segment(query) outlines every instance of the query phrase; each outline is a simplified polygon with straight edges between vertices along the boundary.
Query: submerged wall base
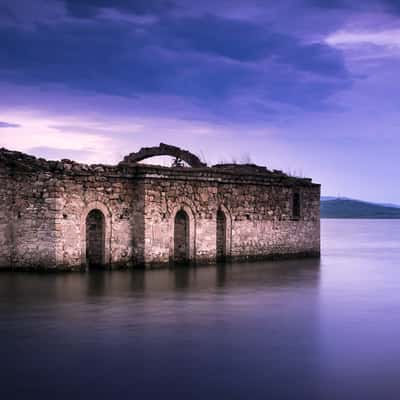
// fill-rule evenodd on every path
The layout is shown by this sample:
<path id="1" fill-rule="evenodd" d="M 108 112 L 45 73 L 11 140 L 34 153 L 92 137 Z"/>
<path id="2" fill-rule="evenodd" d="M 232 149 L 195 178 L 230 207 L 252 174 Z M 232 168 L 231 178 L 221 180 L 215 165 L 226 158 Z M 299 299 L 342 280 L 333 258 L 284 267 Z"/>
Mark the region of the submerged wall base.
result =
<path id="1" fill-rule="evenodd" d="M 310 251 L 311 252 L 306 252 L 286 254 L 275 254 L 254 256 L 242 256 L 230 257 L 218 262 L 214 259 L 197 261 L 190 261 L 184 264 L 176 264 L 172 262 L 167 262 L 163 263 L 159 262 L 154 262 L 138 264 L 134 265 L 130 264 L 116 263 L 105 265 L 101 268 L 93 270 L 102 270 L 123 270 L 146 269 L 151 270 L 156 269 L 190 268 L 214 265 L 216 266 L 223 265 L 229 265 L 233 263 L 243 263 L 265 261 L 274 261 L 290 259 L 319 258 L 321 257 L 320 252 Z M 0 272 L 44 272 L 49 273 L 72 272 L 87 272 L 92 270 L 86 265 L 75 266 L 63 265 L 56 266 L 34 265 L 28 266 L 24 265 L 16 266 L 4 266 L 0 268 Z"/>

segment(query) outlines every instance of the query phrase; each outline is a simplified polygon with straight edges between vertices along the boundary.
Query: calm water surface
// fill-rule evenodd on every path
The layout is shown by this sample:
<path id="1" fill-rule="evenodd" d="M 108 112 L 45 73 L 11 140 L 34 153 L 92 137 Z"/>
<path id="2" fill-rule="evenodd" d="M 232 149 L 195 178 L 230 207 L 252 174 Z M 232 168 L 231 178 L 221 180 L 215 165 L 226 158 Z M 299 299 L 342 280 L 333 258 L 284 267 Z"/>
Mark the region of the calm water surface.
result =
<path id="1" fill-rule="evenodd" d="M 321 260 L 285 261 L 173 270 L 49 275 L 0 273 L 0 399 L 104 399 L 131 398 L 150 399 L 400 399 L 400 221 L 354 221 L 324 220 L 322 224 L 323 254 Z"/>

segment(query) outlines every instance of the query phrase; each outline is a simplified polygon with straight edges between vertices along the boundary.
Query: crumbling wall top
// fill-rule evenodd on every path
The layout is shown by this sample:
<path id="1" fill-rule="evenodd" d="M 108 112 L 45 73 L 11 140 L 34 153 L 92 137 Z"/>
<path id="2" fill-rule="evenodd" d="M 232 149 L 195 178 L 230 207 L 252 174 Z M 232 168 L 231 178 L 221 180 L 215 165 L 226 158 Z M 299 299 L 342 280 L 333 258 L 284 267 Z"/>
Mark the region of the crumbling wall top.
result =
<path id="1" fill-rule="evenodd" d="M 288 176 L 279 170 L 275 170 L 271 171 L 266 167 L 248 163 L 244 164 L 228 163 L 224 163 L 222 164 L 217 164 L 212 166 L 212 168 L 222 172 L 228 171 L 233 173 L 244 174 L 266 174 L 270 175 L 272 174 L 278 176 L 278 175 L 283 176 Z"/>
<path id="2" fill-rule="evenodd" d="M 39 158 L 17 151 L 12 151 L 4 148 L 0 148 L 0 164 L 10 169 L 16 174 L 21 173 L 49 172 L 77 174 L 84 173 L 84 174 L 97 173 L 114 172 L 118 171 L 118 167 L 100 164 L 93 164 L 91 165 L 78 163 L 68 159 L 64 159 L 56 161 L 50 161 L 43 158 Z"/>
<path id="3" fill-rule="evenodd" d="M 63 159 L 59 161 L 49 161 L 42 158 L 37 158 L 18 151 L 12 151 L 2 148 L 0 150 L 0 175 L 5 174 L 19 175 L 46 173 L 70 176 L 91 175 L 108 176 L 130 178 L 134 177 L 138 178 L 155 177 L 162 179 L 197 179 L 208 180 L 248 182 L 258 181 L 268 184 L 280 184 L 315 185 L 310 178 L 302 178 L 289 176 L 281 171 L 275 170 L 270 170 L 265 167 L 252 164 L 219 164 L 209 167 L 200 161 L 198 157 L 191 153 L 174 146 L 165 145 L 161 143 L 159 147 L 142 148 L 138 153 L 132 153 L 116 166 L 112 165 L 94 164 L 90 165 L 78 163 L 67 159 Z M 186 162 L 194 168 L 175 168 L 137 163 L 141 160 L 157 155 L 170 155 Z"/>

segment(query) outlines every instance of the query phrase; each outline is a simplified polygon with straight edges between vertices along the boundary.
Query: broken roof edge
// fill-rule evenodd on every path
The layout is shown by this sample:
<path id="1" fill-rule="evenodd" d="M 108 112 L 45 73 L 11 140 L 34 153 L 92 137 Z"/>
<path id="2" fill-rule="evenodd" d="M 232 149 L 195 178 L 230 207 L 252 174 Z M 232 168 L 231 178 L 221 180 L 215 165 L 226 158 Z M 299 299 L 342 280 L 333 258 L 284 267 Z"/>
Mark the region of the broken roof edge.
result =
<path id="1" fill-rule="evenodd" d="M 116 165 L 96 164 L 88 164 L 80 163 L 67 159 L 58 160 L 54 161 L 36 157 L 19 151 L 14 151 L 3 148 L 0 148 L 0 164 L 4 164 L 16 172 L 32 173 L 37 172 L 54 172 L 72 174 L 97 174 L 106 173 L 113 174 L 134 175 L 144 173 L 144 175 L 151 171 L 159 171 L 163 173 L 171 172 L 171 175 L 177 176 L 181 173 L 186 176 L 199 174 L 205 174 L 244 177 L 272 178 L 278 180 L 317 185 L 309 178 L 291 176 L 279 170 L 270 170 L 266 167 L 253 164 L 216 164 L 212 166 L 208 166 L 204 163 L 196 164 L 196 167 L 191 167 L 178 166 L 168 167 L 150 164 L 139 163 L 138 161 L 132 162 L 125 162 L 123 161 Z M 139 154 L 142 149 L 139 152 L 130 154 Z"/>

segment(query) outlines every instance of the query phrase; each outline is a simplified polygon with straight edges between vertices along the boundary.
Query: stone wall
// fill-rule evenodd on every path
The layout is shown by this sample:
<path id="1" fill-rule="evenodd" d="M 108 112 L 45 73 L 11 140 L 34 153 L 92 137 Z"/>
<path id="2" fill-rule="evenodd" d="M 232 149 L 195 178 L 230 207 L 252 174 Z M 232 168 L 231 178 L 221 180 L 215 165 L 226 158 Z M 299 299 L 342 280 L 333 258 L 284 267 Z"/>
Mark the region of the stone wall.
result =
<path id="1" fill-rule="evenodd" d="M 0 266 L 6 268 L 38 268 L 79 269 L 86 264 L 86 218 L 91 210 L 100 210 L 104 217 L 104 260 L 106 265 L 122 265 L 127 267 L 144 262 L 143 185 L 136 181 L 134 176 L 123 175 L 117 168 L 99 165 L 88 166 L 65 160 L 58 162 L 47 161 L 28 156 L 22 153 L 0 150 L 0 177 L 1 181 L 0 194 Z"/>
<path id="2" fill-rule="evenodd" d="M 56 236 L 55 227 L 56 205 L 56 181 L 51 174 L 44 171 L 36 172 L 24 170 L 19 170 L 15 174 L 15 168 L 0 163 L 0 197 L 1 201 L 0 222 L 0 267 L 9 267 L 15 265 L 26 268 L 42 266 L 51 267 L 56 266 L 55 250 Z"/>
<path id="3" fill-rule="evenodd" d="M 235 259 L 252 259 L 278 256 L 301 255 L 320 255 L 320 219 L 319 215 L 320 193 L 320 186 L 294 180 L 291 184 L 273 184 L 265 182 L 237 181 L 230 176 L 230 181 L 203 180 L 198 177 L 179 176 L 172 178 L 165 174 L 145 181 L 145 260 L 149 263 L 164 263 L 174 258 L 175 249 L 170 239 L 174 237 L 174 219 L 177 212 L 182 209 L 189 216 L 189 234 L 190 257 L 193 261 L 200 262 L 216 261 L 217 253 L 217 219 L 218 209 L 223 212 L 226 220 L 225 243 L 227 257 Z M 300 194 L 300 217 L 293 218 L 293 196 Z"/>
<path id="4" fill-rule="evenodd" d="M 105 266 L 117 267 L 152 266 L 167 265 L 173 263 L 179 247 L 183 256 L 196 263 L 216 262 L 218 241 L 227 258 L 247 259 L 294 255 L 319 255 L 320 247 L 319 205 L 320 187 L 309 180 L 289 177 L 279 171 L 269 171 L 265 167 L 225 165 L 208 168 L 171 168 L 122 163 L 117 166 L 94 165 L 88 166 L 65 160 L 57 162 L 42 160 L 19 153 L 0 150 L 0 267 L 79 269 L 86 266 L 89 253 L 97 252 Z M 92 240 L 88 238 L 88 230 L 94 223 L 89 215 L 94 209 L 102 216 L 101 228 L 97 227 L 100 236 Z M 217 212 L 223 213 L 225 230 L 217 237 Z M 300 199 L 300 216 L 293 215 L 293 199 L 296 194 Z M 176 225 L 176 220 L 186 223 Z M 95 247 L 102 246 L 102 252 Z"/>
<path id="5" fill-rule="evenodd" d="M 12 253 L 14 245 L 14 231 L 12 222 L 13 220 L 13 209 L 12 211 L 14 194 L 12 182 L 8 175 L 8 171 L 5 171 L 4 168 L 0 168 L 0 240 L 0 268 L 2 268 L 10 266 L 12 261 Z"/>
<path id="6" fill-rule="evenodd" d="M 109 175 L 99 172 L 95 175 L 91 174 L 69 177 L 63 177 L 60 181 L 59 203 L 60 207 L 57 217 L 57 231 L 59 239 L 57 249 L 57 265 L 62 268 L 79 267 L 86 263 L 86 240 L 87 218 L 91 210 L 98 210 L 104 215 L 104 262 L 108 265 L 130 267 L 144 262 L 143 223 L 143 184 L 133 179 L 129 180 L 121 177 Z"/>

